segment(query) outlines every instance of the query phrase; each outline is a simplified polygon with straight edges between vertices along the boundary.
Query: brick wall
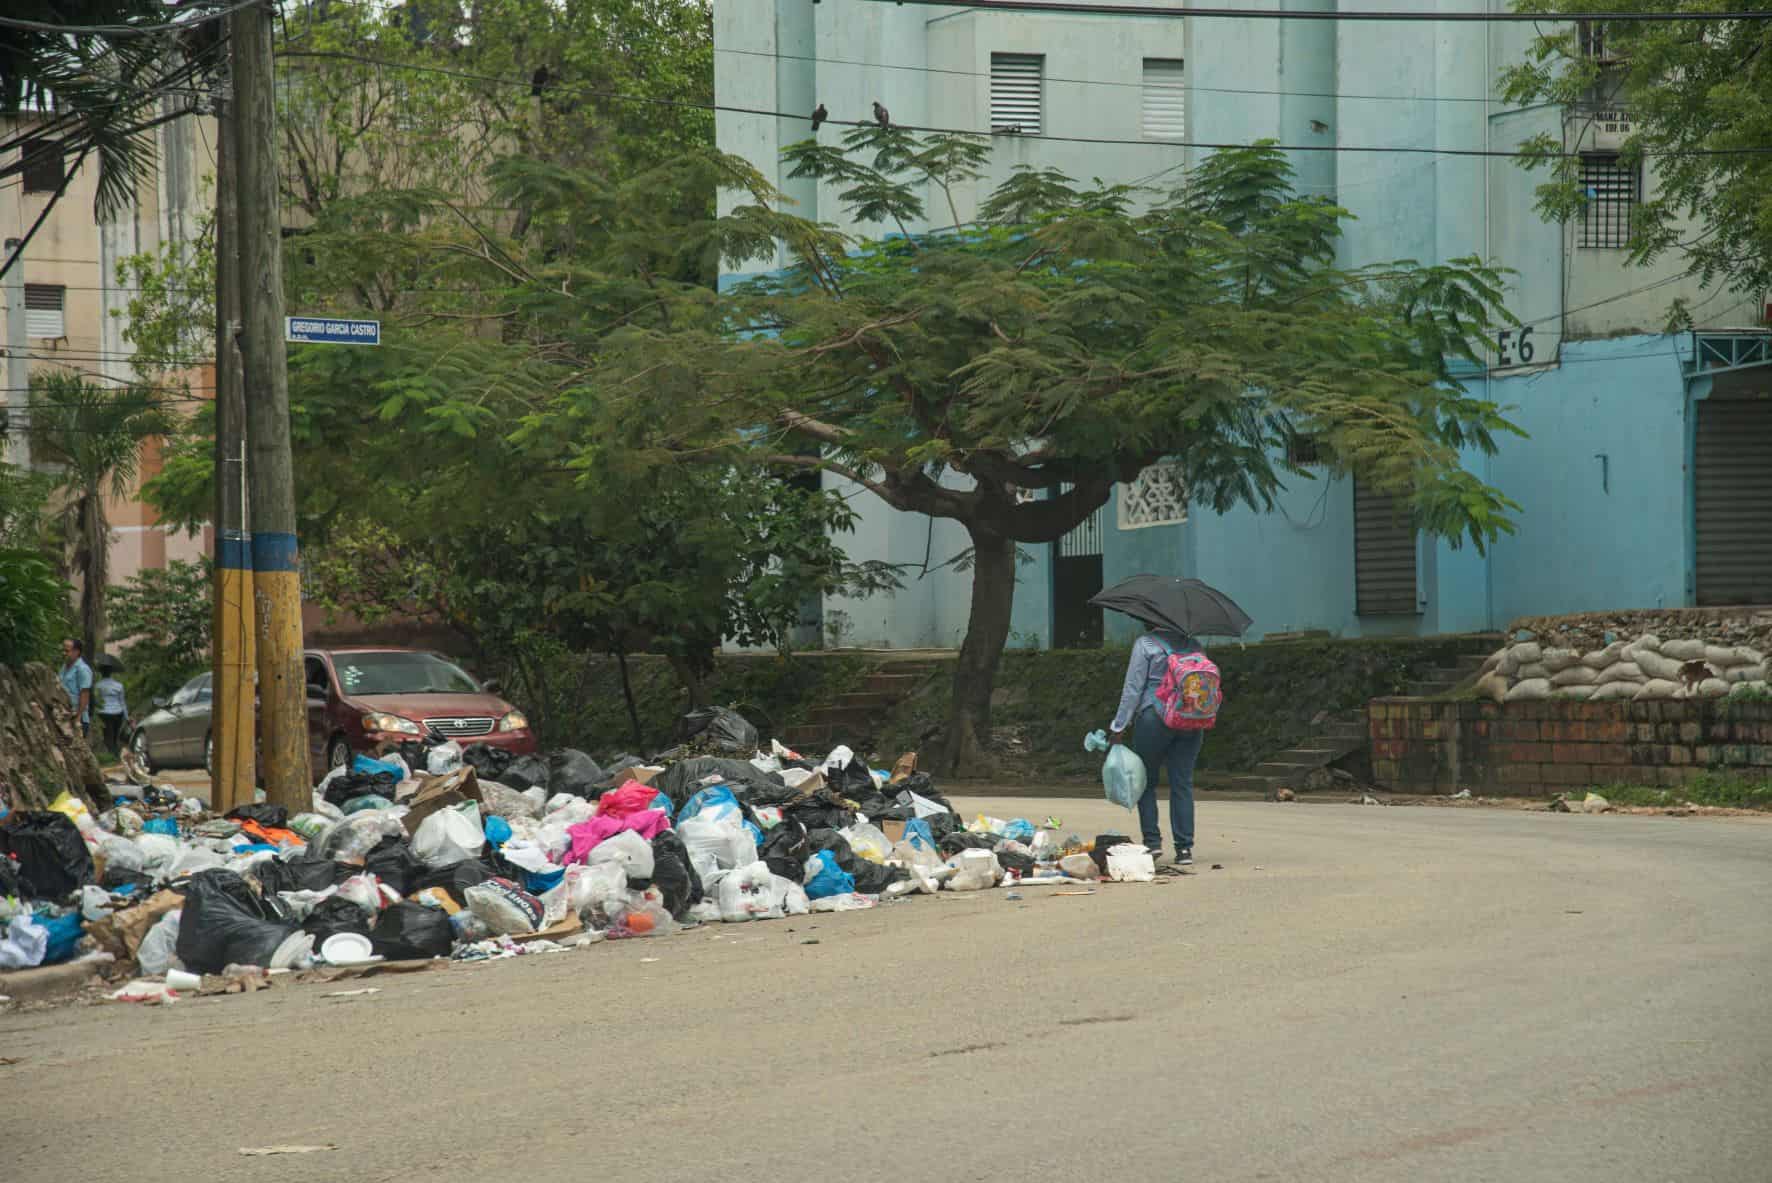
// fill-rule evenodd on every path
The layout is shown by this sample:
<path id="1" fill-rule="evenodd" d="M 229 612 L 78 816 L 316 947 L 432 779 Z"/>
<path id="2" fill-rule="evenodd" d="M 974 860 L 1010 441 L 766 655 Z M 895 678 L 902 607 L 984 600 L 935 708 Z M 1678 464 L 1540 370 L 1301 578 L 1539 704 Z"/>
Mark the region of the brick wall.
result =
<path id="1" fill-rule="evenodd" d="M 1609 782 L 1675 787 L 1706 771 L 1722 770 L 1741 775 L 1772 778 L 1772 702 L 1719 701 L 1591 702 L 1555 701 L 1508 703 L 1377 698 L 1368 707 L 1374 780 L 1381 786 L 1407 792 L 1450 793 L 1466 787 L 1491 795 L 1539 795 Z"/>

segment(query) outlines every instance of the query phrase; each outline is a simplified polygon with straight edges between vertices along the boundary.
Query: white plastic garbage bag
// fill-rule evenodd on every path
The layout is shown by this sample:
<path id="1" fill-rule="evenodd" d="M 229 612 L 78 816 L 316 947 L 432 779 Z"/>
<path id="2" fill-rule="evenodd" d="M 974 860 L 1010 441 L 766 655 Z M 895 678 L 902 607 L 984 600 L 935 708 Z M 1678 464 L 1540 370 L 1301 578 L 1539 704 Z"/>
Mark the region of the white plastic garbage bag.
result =
<path id="1" fill-rule="evenodd" d="M 507 818 L 541 818 L 546 802 L 539 802 L 533 797 L 495 781 L 479 781 L 478 785 L 487 815 Z"/>
<path id="2" fill-rule="evenodd" d="M 651 843 L 632 830 L 618 832 L 592 849 L 586 861 L 592 865 L 612 862 L 621 865 L 630 879 L 651 879 L 655 865 Z"/>
<path id="3" fill-rule="evenodd" d="M 855 757 L 851 748 L 840 744 L 829 752 L 825 761 L 821 766 L 820 771 L 827 774 L 847 767 Z"/>
<path id="4" fill-rule="evenodd" d="M 802 915 L 808 914 L 810 910 L 810 901 L 803 886 L 791 879 L 776 874 L 772 879 L 773 900 L 777 909 L 787 916 Z"/>
<path id="5" fill-rule="evenodd" d="M 776 903 L 774 877 L 766 864 L 759 861 L 742 867 L 725 876 L 720 882 L 717 890 L 722 920 L 726 922 L 742 922 L 751 920 L 780 918 L 784 913 Z"/>
<path id="6" fill-rule="evenodd" d="M 440 809 L 426 817 L 419 825 L 411 843 L 412 852 L 420 861 L 433 868 L 447 867 L 476 856 L 484 845 L 485 839 L 477 805 L 470 804 L 464 807 Z"/>
<path id="7" fill-rule="evenodd" d="M 954 891 L 968 891 L 983 890 L 995 887 L 1003 873 L 993 851 L 981 849 L 966 849 L 947 862 L 956 871 L 947 883 L 948 889 Z"/>
<path id="8" fill-rule="evenodd" d="M 698 815 L 679 825 L 679 834 L 693 861 L 697 852 L 712 857 L 720 868 L 731 870 L 757 861 L 758 854 L 755 842 L 748 830 L 738 821 L 706 819 Z"/>
<path id="9" fill-rule="evenodd" d="M 144 976 L 163 976 L 169 969 L 181 966 L 176 954 L 176 949 L 183 909 L 175 909 L 164 914 L 149 930 L 144 936 L 137 952 L 137 959 Z"/>
<path id="10" fill-rule="evenodd" d="M 921 818 L 948 813 L 947 809 L 912 790 L 903 790 L 909 794 L 915 817 Z"/>
<path id="11" fill-rule="evenodd" d="M 222 867 L 227 864 L 227 859 L 208 847 L 196 845 L 191 845 L 181 851 L 168 870 L 168 878 L 175 878 L 200 871 Z"/>
<path id="12" fill-rule="evenodd" d="M 427 771 L 432 775 L 447 775 L 461 769 L 463 762 L 463 751 L 460 745 L 452 740 L 432 748 L 427 754 Z"/>
<path id="13" fill-rule="evenodd" d="M 107 870 L 129 873 L 137 873 L 143 870 L 147 855 L 130 837 L 110 836 L 101 840 L 97 852 L 104 862 Z"/>
<path id="14" fill-rule="evenodd" d="M 1114 846 L 1109 849 L 1106 863 L 1107 879 L 1116 882 L 1150 882 L 1156 878 L 1154 857 L 1142 846 L 1128 843 Z"/>
<path id="15" fill-rule="evenodd" d="M 891 852 L 891 844 L 882 830 L 870 823 L 861 822 L 840 830 L 840 834 L 848 843 L 856 856 L 877 863 L 884 863 Z"/>
<path id="16" fill-rule="evenodd" d="M 607 916 L 608 904 L 626 895 L 628 888 L 626 865 L 618 859 L 607 862 L 568 866 L 560 886 L 566 890 L 568 908 L 588 921 Z"/>
<path id="17" fill-rule="evenodd" d="M 30 914 L 22 912 L 12 917 L 0 942 L 0 971 L 32 968 L 41 964 L 47 951 L 49 936 L 48 928 L 34 922 Z"/>

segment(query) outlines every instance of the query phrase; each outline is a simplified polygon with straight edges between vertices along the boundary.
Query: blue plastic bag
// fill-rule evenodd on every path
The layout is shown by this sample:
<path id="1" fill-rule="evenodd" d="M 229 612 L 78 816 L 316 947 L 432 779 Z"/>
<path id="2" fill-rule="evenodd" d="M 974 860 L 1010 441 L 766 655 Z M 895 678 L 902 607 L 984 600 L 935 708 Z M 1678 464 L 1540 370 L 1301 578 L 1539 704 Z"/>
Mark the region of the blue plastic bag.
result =
<path id="1" fill-rule="evenodd" d="M 841 870 L 830 851 L 820 851 L 808 861 L 809 870 L 815 862 L 819 869 L 804 883 L 808 899 L 818 899 L 854 892 L 855 882 L 852 875 Z"/>
<path id="2" fill-rule="evenodd" d="M 499 848 L 512 837 L 512 830 L 506 818 L 494 815 L 488 815 L 483 821 L 483 828 L 486 838 L 495 848 Z"/>
<path id="3" fill-rule="evenodd" d="M 1146 788 L 1146 772 L 1143 760 L 1127 744 L 1109 744 L 1104 731 L 1098 730 L 1085 737 L 1085 750 L 1096 751 L 1107 750 L 1107 757 L 1103 765 L 1102 776 L 1105 796 L 1108 800 L 1129 810 L 1135 809 Z"/>
<path id="4" fill-rule="evenodd" d="M 913 818 L 905 822 L 904 839 L 916 848 L 937 849 L 931 828 L 925 818 Z"/>
<path id="5" fill-rule="evenodd" d="M 1026 819 L 1017 818 L 1010 821 L 1004 826 L 1002 836 L 1007 840 L 1011 840 L 1027 844 L 1033 841 L 1035 828 L 1031 822 Z"/>
<path id="6" fill-rule="evenodd" d="M 558 886 L 563 880 L 566 868 L 560 867 L 548 872 L 524 872 L 523 886 L 526 891 L 538 896 Z"/>
<path id="7" fill-rule="evenodd" d="M 356 754 L 353 760 L 352 773 L 371 775 L 384 774 L 392 775 L 398 781 L 406 775 L 401 766 L 393 763 L 377 760 L 361 754 Z"/>
<path id="8" fill-rule="evenodd" d="M 76 911 L 60 917 L 56 917 L 44 912 L 34 912 L 32 921 L 48 930 L 48 943 L 42 964 L 49 965 L 66 961 L 75 956 L 83 931 L 82 916 Z"/>
<path id="9" fill-rule="evenodd" d="M 704 810 L 708 811 L 706 820 L 723 820 L 730 818 L 736 820 L 742 816 L 742 810 L 731 787 L 720 785 L 704 789 L 690 797 L 675 820 L 680 823 L 701 814 Z"/>
<path id="10" fill-rule="evenodd" d="M 143 832 L 175 837 L 179 836 L 178 822 L 174 819 L 165 818 L 147 819 L 143 824 Z"/>

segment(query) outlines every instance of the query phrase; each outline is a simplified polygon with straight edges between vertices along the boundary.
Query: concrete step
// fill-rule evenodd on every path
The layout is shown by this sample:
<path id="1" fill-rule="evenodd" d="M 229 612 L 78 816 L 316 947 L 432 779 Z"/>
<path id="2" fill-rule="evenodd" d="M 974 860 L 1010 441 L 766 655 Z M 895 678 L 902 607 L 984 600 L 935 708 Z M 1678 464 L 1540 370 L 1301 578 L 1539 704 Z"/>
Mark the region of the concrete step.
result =
<path id="1" fill-rule="evenodd" d="M 1298 762 L 1280 759 L 1268 759 L 1257 765 L 1253 772 L 1259 775 L 1289 783 L 1293 779 L 1301 780 L 1308 775 L 1324 767 L 1326 763 Z"/>
<path id="2" fill-rule="evenodd" d="M 900 695 L 887 692 L 863 692 L 842 693 L 835 696 L 828 705 L 840 708 L 864 709 L 872 711 L 881 708 L 890 708 L 902 700 Z"/>
<path id="3" fill-rule="evenodd" d="M 1407 697 L 1424 698 L 1442 697 L 1449 694 L 1455 690 L 1460 682 L 1452 680 L 1424 680 L 1410 684 Z"/>
<path id="4" fill-rule="evenodd" d="M 862 687 L 863 692 L 887 694 L 901 696 L 915 690 L 925 678 L 921 675 L 896 673 L 888 674 L 875 673 L 870 675 L 863 680 Z"/>

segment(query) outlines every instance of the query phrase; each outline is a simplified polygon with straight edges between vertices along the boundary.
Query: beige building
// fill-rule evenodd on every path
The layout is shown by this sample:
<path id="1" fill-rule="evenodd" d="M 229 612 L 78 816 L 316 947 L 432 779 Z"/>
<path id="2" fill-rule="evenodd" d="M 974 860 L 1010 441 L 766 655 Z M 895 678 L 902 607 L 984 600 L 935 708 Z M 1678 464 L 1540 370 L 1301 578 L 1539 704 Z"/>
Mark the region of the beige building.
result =
<path id="1" fill-rule="evenodd" d="M 22 260 L 25 370 L 30 373 L 57 367 L 76 371 L 98 383 L 119 384 L 148 378 L 136 371 L 125 332 L 132 290 L 118 274 L 118 263 L 131 255 L 156 251 L 165 243 L 188 242 L 200 220 L 204 178 L 214 176 L 214 119 L 191 113 L 152 130 L 155 167 L 130 206 L 101 222 L 94 212 L 98 165 L 91 157 L 67 181 L 66 190 L 27 245 Z M 153 511 L 132 495 L 109 504 L 113 535 L 110 571 L 115 584 L 146 568 L 162 568 L 172 559 L 195 559 L 209 550 L 209 530 L 195 539 L 160 525 Z M 31 138 L 12 152 L 25 155 L 25 170 L 0 187 L 0 232 L 9 253 L 51 202 L 77 157 L 49 150 L 46 138 Z M 212 397 L 213 367 L 205 365 L 187 374 L 151 380 L 186 387 L 190 399 Z M 28 395 L 11 364 L 6 369 L 5 402 L 16 425 L 28 421 Z M 160 471 L 158 441 L 151 441 L 142 460 L 144 480 Z M 5 140 L 12 140 L 41 119 L 0 120 Z M 16 463 L 26 459 L 23 432 L 13 432 L 6 459 Z"/>

